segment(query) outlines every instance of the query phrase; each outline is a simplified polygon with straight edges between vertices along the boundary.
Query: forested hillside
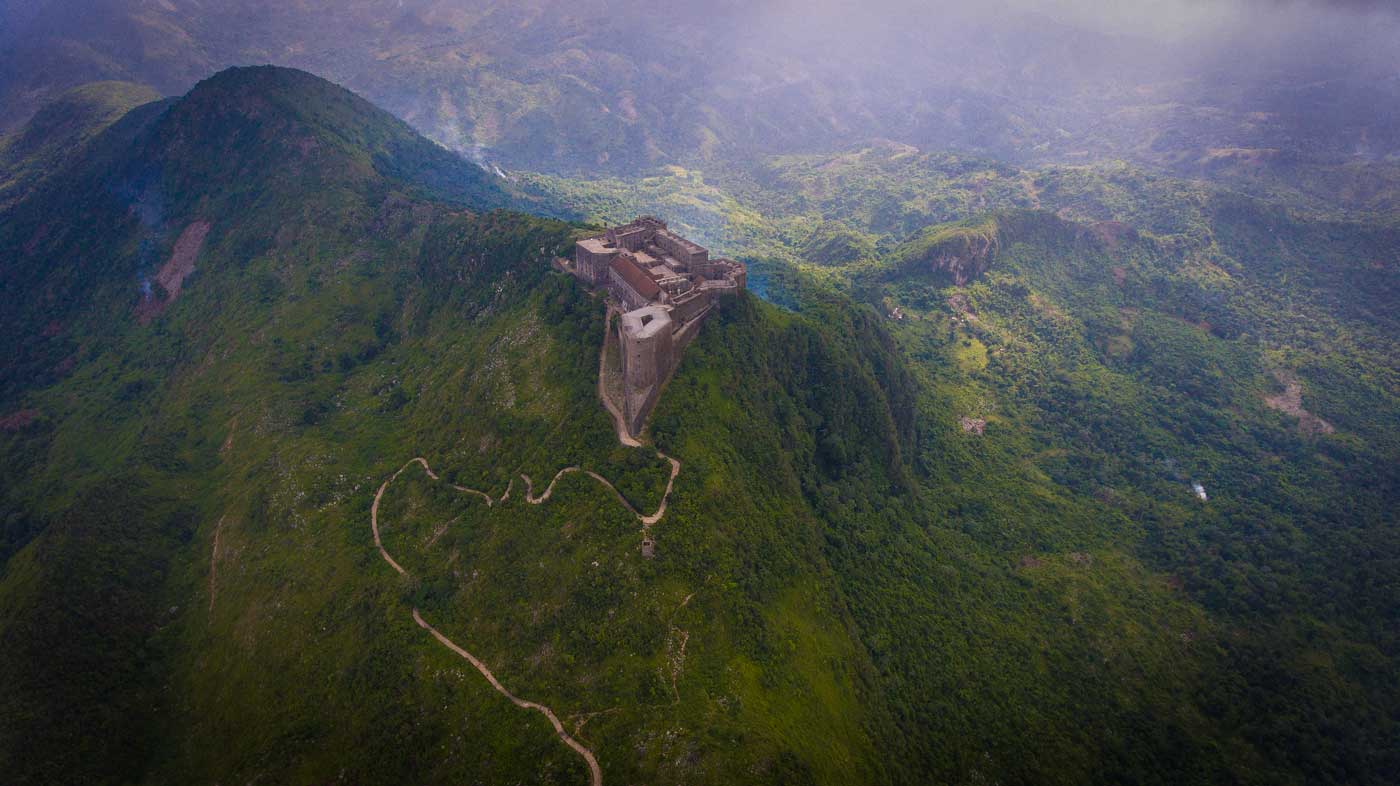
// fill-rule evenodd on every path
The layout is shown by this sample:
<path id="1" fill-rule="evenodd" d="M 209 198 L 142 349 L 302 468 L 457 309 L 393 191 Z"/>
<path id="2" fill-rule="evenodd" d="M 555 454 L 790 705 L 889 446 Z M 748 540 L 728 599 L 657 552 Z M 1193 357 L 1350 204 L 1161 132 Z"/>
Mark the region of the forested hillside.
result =
<path id="1" fill-rule="evenodd" d="M 921 384 L 923 426 L 949 442 L 920 441 L 916 458 L 932 489 L 933 519 L 979 535 L 1025 578 L 1059 558 L 1100 565 L 1082 538 L 1097 515 L 1120 524 L 1100 542 L 1140 560 L 1168 592 L 1204 615 L 1177 631 L 1177 646 L 1207 664 L 1196 687 L 1175 686 L 1174 696 L 1193 695 L 1217 740 L 1229 729 L 1264 755 L 1248 765 L 1266 780 L 1374 780 L 1395 769 L 1394 675 L 1397 669 L 1396 504 L 1400 497 L 1400 360 L 1394 304 L 1400 301 L 1400 235 L 1390 212 L 1315 202 L 1305 191 L 1246 193 L 1115 164 L 1027 169 L 955 154 L 923 153 L 908 146 L 874 143 L 838 155 L 774 157 L 739 168 L 670 169 L 639 180 L 534 178 L 535 186 L 603 220 L 637 212 L 662 212 L 701 240 L 749 250 L 751 278 L 770 298 L 797 307 L 814 279 L 868 304 L 880 314 Z M 1029 520 L 1037 495 L 1009 484 L 1023 472 L 1087 507 Z M 1248 761 L 1247 749 L 1210 746 L 1226 762 Z M 890 650 L 901 658 L 917 646 L 911 638 Z M 1170 650 L 1164 640 L 1145 649 L 1157 657 Z M 975 489 L 989 495 L 973 504 L 960 500 Z M 923 609 L 900 618 L 927 619 L 937 612 Z M 1094 744 L 1078 739 L 1066 747 L 1083 752 Z"/>
<path id="2" fill-rule="evenodd" d="M 0 767 L 14 783 L 588 782 L 586 762 L 539 713 L 514 704 L 416 618 L 480 659 L 512 695 L 550 709 L 612 783 L 1385 783 L 1397 767 L 1395 502 L 1400 496 L 1393 228 L 1140 173 L 1076 168 L 1030 171 L 958 159 L 882 180 L 883 153 L 701 173 L 675 169 L 644 181 L 505 180 L 450 154 L 353 94 L 301 72 L 262 67 L 221 72 L 179 99 L 145 104 L 87 131 L 81 152 L 1 208 L 0 411 Z M 707 320 L 662 396 L 640 449 L 621 445 L 597 396 L 605 307 L 549 263 L 590 227 L 521 212 L 615 220 L 647 206 L 751 266 L 753 288 Z M 641 556 L 638 515 L 666 500 L 652 560 Z"/>

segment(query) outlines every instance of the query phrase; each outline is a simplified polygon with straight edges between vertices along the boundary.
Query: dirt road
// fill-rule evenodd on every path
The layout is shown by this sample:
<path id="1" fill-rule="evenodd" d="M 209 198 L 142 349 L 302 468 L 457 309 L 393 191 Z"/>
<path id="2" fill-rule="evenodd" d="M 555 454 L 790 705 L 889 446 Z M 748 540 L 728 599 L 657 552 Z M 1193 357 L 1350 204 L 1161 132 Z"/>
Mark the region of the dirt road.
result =
<path id="1" fill-rule="evenodd" d="M 547 707 L 534 702 L 523 700 L 513 695 L 500 683 L 487 666 L 474 656 L 454 643 L 424 620 L 417 609 L 413 609 L 413 618 L 418 625 L 428 631 L 441 643 L 449 649 L 472 664 L 487 680 L 495 689 L 518 707 L 535 710 L 543 714 L 549 721 L 562 741 L 580 755 L 589 767 L 591 786 L 602 786 L 602 776 L 600 767 L 593 753 L 568 734 L 557 716 Z"/>
<path id="2" fill-rule="evenodd" d="M 602 772 L 594 754 L 566 731 L 556 714 L 547 706 L 518 698 L 502 685 L 485 663 L 453 642 L 423 619 L 418 609 L 414 608 L 411 613 L 415 623 L 427 631 L 444 646 L 473 665 L 494 689 L 518 707 L 538 711 L 546 717 L 561 740 L 584 760 L 589 770 L 591 786 L 602 786 Z M 645 531 L 664 517 L 675 480 L 681 469 L 681 462 L 657 450 L 657 456 L 670 462 L 671 470 L 667 485 L 656 511 L 650 515 L 642 514 L 631 505 L 611 481 L 597 473 L 577 466 L 566 467 L 557 472 L 546 489 L 538 496 L 534 496 L 532 481 L 528 475 L 520 475 L 526 486 L 524 497 L 528 504 L 540 505 L 550 498 L 558 482 L 569 473 L 582 472 L 611 491 L 621 505 L 639 520 Z M 378 515 L 382 499 L 389 486 L 414 464 L 420 465 L 427 476 L 434 481 L 442 481 L 424 457 L 414 457 L 384 482 L 375 493 L 371 508 L 371 524 L 374 543 L 385 562 L 400 575 L 409 574 L 389 553 L 382 542 Z M 643 447 L 641 443 L 628 433 L 622 415 L 607 393 L 604 381 L 606 354 L 614 313 L 610 307 L 606 318 L 603 349 L 600 353 L 598 392 L 599 398 L 612 417 L 620 444 L 631 447 Z M 505 502 L 509 497 L 514 480 L 499 499 L 493 499 L 488 493 L 450 483 L 455 490 L 481 498 L 488 507 Z M 681 631 L 679 658 L 683 661 L 688 633 Z M 675 693 L 675 677 L 679 667 L 676 662 L 672 667 L 672 688 Z"/>

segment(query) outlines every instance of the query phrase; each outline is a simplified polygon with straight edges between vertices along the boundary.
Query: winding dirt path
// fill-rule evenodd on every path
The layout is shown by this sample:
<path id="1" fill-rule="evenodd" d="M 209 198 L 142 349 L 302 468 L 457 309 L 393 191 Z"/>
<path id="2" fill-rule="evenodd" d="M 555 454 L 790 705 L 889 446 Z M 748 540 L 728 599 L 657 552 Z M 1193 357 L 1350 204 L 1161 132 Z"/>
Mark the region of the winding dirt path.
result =
<path id="1" fill-rule="evenodd" d="M 411 612 L 415 623 L 426 630 L 444 646 L 467 661 L 481 673 L 492 687 L 518 707 L 538 711 L 546 717 L 562 741 L 582 757 L 589 769 L 591 786 L 602 786 L 601 770 L 593 753 L 569 734 L 553 711 L 546 706 L 517 697 L 502 685 L 485 663 L 453 642 L 423 619 L 419 610 L 415 607 Z M 407 571 L 389 554 L 382 541 L 378 518 L 380 505 L 385 491 L 402 473 L 416 464 L 420 465 L 427 476 L 434 481 L 441 481 L 424 457 L 415 457 L 386 480 L 377 491 L 371 507 L 371 524 L 375 545 L 384 560 L 400 575 L 408 575 Z M 456 490 L 481 497 L 490 508 L 495 502 L 489 494 L 449 483 Z M 506 494 L 502 496 L 500 501 L 504 501 L 509 493 L 509 485 Z"/>
<path id="2" fill-rule="evenodd" d="M 546 706 L 517 697 L 502 685 L 485 663 L 453 642 L 423 619 L 418 609 L 414 607 L 412 614 L 414 621 L 434 636 L 439 642 L 474 666 L 496 690 L 517 706 L 538 711 L 547 718 L 562 741 L 581 756 L 589 768 L 591 786 L 602 786 L 601 770 L 593 753 L 569 734 L 553 711 Z M 569 473 L 582 471 L 612 491 L 621 504 L 647 527 L 659 521 L 665 512 L 668 499 L 681 466 L 679 462 L 658 452 L 658 455 L 671 461 L 672 469 L 665 493 L 656 512 L 649 516 L 638 513 L 609 480 L 596 473 L 576 467 L 569 467 L 557 473 L 547 489 L 538 497 L 534 496 L 531 480 L 527 475 L 521 475 L 526 485 L 525 500 L 531 504 L 542 504 L 551 496 L 555 486 L 562 477 Z M 383 544 L 379 522 L 379 511 L 384 493 L 403 473 L 415 465 L 419 465 L 431 480 L 442 482 L 424 457 L 414 457 L 384 482 L 377 491 L 371 506 L 371 524 L 374 543 L 384 560 L 400 575 L 409 574 L 389 553 Z M 511 485 L 499 500 L 493 499 L 488 493 L 448 483 L 457 491 L 480 497 L 488 507 L 507 500 Z M 684 640 L 681 645 L 681 658 L 684 658 Z M 673 692 L 675 668 L 673 667 Z M 687 597 L 682 605 L 691 598 Z"/>
<path id="3" fill-rule="evenodd" d="M 220 518 L 214 531 L 210 562 L 209 579 L 209 611 L 211 615 L 214 608 L 217 589 L 216 575 L 220 549 L 220 534 L 226 515 Z"/>
<path id="4" fill-rule="evenodd" d="M 594 753 L 569 734 L 555 713 L 547 706 L 517 697 L 499 681 L 484 662 L 452 641 L 424 620 L 415 607 L 411 614 L 416 624 L 430 633 L 440 643 L 475 667 L 494 689 L 518 707 L 537 711 L 545 716 L 561 740 L 584 760 L 589 770 L 591 786 L 602 786 L 601 770 Z M 561 469 L 538 497 L 534 495 L 531 477 L 520 473 L 526 487 L 524 497 L 527 503 L 539 506 L 550 498 L 556 485 L 565 475 L 581 471 L 611 491 L 621 505 L 639 520 L 645 532 L 664 517 L 675 480 L 681 469 L 682 463 L 658 450 L 656 455 L 670 463 L 671 469 L 667 484 L 657 510 L 649 515 L 637 511 L 612 482 L 598 473 L 574 465 Z M 388 487 L 413 465 L 418 464 L 431 480 L 442 482 L 424 457 L 415 457 L 382 483 L 374 497 L 371 508 L 371 524 L 374 543 L 382 557 L 400 576 L 409 574 L 389 553 L 383 544 L 378 520 L 380 504 Z M 619 442 L 628 447 L 641 447 L 642 443 L 628 434 L 623 416 L 607 393 L 605 384 L 606 356 L 614 311 L 609 307 L 605 321 L 605 335 L 599 361 L 598 393 L 600 400 L 613 418 Z M 479 497 L 490 507 L 504 502 L 509 498 L 513 485 L 513 478 L 499 500 L 488 493 L 454 484 L 447 484 L 459 492 Z M 681 635 L 678 659 L 671 656 L 672 688 L 678 704 L 679 698 L 675 683 L 690 634 L 677 628 Z M 691 600 L 693 593 L 681 602 L 682 608 Z M 218 546 L 216 530 L 214 552 L 216 558 Z M 213 578 L 211 569 L 211 608 Z"/>
<path id="5" fill-rule="evenodd" d="M 471 663 L 487 680 L 495 689 L 518 707 L 535 710 L 543 714 L 549 721 L 562 741 L 580 755 L 587 763 L 590 773 L 590 781 L 593 786 L 601 786 L 602 776 L 600 767 L 593 753 L 570 735 L 556 715 L 547 707 L 534 702 L 523 700 L 515 696 L 499 682 L 487 666 L 474 656 L 457 645 L 425 621 L 415 607 L 413 615 L 415 622 L 430 633 L 443 645 Z"/>
<path id="6" fill-rule="evenodd" d="M 671 470 L 666 488 L 657 510 L 649 515 L 638 512 L 635 508 L 608 479 L 595 472 L 576 466 L 567 467 L 559 471 L 542 494 L 537 497 L 533 495 L 533 485 L 530 477 L 522 473 L 521 477 L 526 485 L 525 499 L 528 503 L 538 505 L 548 500 L 560 479 L 569 473 L 582 472 L 612 492 L 620 504 L 637 518 L 646 528 L 659 522 L 664 516 L 671 491 L 681 468 L 680 462 L 658 451 L 657 456 L 670 462 Z"/>

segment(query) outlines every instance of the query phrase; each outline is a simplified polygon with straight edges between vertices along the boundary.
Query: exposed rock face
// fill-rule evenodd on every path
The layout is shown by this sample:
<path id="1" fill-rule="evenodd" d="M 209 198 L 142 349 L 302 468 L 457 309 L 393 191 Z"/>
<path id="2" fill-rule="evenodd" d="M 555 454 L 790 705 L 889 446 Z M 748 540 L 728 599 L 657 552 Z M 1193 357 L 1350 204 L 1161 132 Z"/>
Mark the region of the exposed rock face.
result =
<path id="1" fill-rule="evenodd" d="M 33 409 L 23 409 L 0 418 L 0 430 L 7 431 L 19 431 L 27 426 L 40 416 L 40 411 Z"/>
<path id="2" fill-rule="evenodd" d="M 901 258 L 898 269 L 905 271 L 923 271 L 949 275 L 957 286 L 963 286 L 983 273 L 990 267 L 1000 247 L 999 231 L 995 225 L 973 226 L 960 225 L 929 230 L 910 241 L 899 251 Z"/>
<path id="3" fill-rule="evenodd" d="M 183 282 L 194 270 L 194 263 L 203 245 L 211 226 L 207 221 L 196 221 L 187 226 L 175 244 L 171 257 L 157 274 L 156 279 L 168 295 L 170 300 L 174 300 L 180 292 Z"/>
<path id="4" fill-rule="evenodd" d="M 1131 226 L 1120 222 L 1106 221 L 1085 225 L 1056 214 L 1038 210 L 1012 210 L 991 214 L 981 219 L 927 228 L 901 245 L 895 253 L 892 275 L 930 273 L 950 278 L 955 286 L 964 286 L 988 271 L 1003 251 L 1016 244 L 1042 245 L 1046 244 L 1069 245 L 1089 253 L 1111 250 L 1142 241 L 1142 236 Z"/>
<path id="5" fill-rule="evenodd" d="M 1284 393 L 1264 398 L 1265 404 L 1270 408 L 1297 418 L 1299 431 L 1304 435 L 1333 434 L 1336 430 L 1334 426 L 1316 415 L 1306 410 L 1302 405 L 1302 386 L 1297 378 L 1286 372 L 1279 371 L 1274 374 L 1279 382 L 1285 386 Z"/>
<path id="6" fill-rule="evenodd" d="M 999 246 L 996 236 L 971 233 L 959 233 L 931 249 L 928 262 L 932 270 L 946 273 L 951 275 L 956 285 L 962 286 L 988 270 Z"/>
<path id="7" fill-rule="evenodd" d="M 141 324 L 147 324 L 180 294 L 184 280 L 195 270 L 195 262 L 211 227 L 208 221 L 196 221 L 187 226 L 176 242 L 170 258 L 155 275 L 153 282 L 159 286 L 144 294 L 137 308 L 137 317 Z"/>
<path id="8" fill-rule="evenodd" d="M 974 418 L 967 416 L 960 417 L 960 425 L 964 433 L 973 434 L 981 437 L 985 432 L 986 424 L 986 420 L 982 418 Z"/>
<path id="9" fill-rule="evenodd" d="M 979 324 L 980 320 L 970 300 L 966 294 L 961 292 L 956 292 L 946 299 L 947 305 L 957 318 L 969 324 Z"/>

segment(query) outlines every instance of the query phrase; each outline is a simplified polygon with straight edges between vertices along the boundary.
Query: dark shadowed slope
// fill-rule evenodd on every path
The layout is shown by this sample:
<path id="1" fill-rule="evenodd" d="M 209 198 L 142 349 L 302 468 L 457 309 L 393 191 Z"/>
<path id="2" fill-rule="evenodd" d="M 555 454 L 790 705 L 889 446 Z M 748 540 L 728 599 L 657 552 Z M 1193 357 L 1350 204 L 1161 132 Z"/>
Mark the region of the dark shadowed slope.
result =
<path id="1" fill-rule="evenodd" d="M 0 139 L 0 207 L 10 203 L 34 187 L 37 182 L 63 169 L 80 155 L 93 138 L 136 106 L 158 100 L 161 96 L 143 85 L 102 81 L 72 89 L 45 107 L 23 127 Z"/>
<path id="2" fill-rule="evenodd" d="M 0 395 L 8 397 L 24 386 L 46 379 L 74 348 L 75 326 L 107 324 L 130 306 L 119 294 L 160 302 L 168 294 L 151 288 L 177 238 L 195 221 L 213 221 L 216 237 L 239 226 L 247 254 L 276 243 L 286 221 L 308 208 L 308 193 L 339 203 L 347 199 L 381 198 L 390 187 L 410 198 L 431 198 L 480 210 L 526 204 L 498 178 L 420 136 L 403 123 L 346 90 L 303 72 L 268 67 L 230 70 L 203 82 L 178 102 L 148 105 L 116 122 L 89 143 L 86 154 L 60 161 L 29 197 L 7 209 L 0 242 L 16 251 L 0 269 L 7 291 L 27 293 L 0 304 L 0 322 L 6 333 Z M 29 161 L 53 153 L 40 146 L 18 168 L 34 168 Z M 367 223 L 360 231 L 373 228 L 369 217 L 350 215 L 336 220 Z M 20 140 L 41 133 L 32 127 Z"/>

